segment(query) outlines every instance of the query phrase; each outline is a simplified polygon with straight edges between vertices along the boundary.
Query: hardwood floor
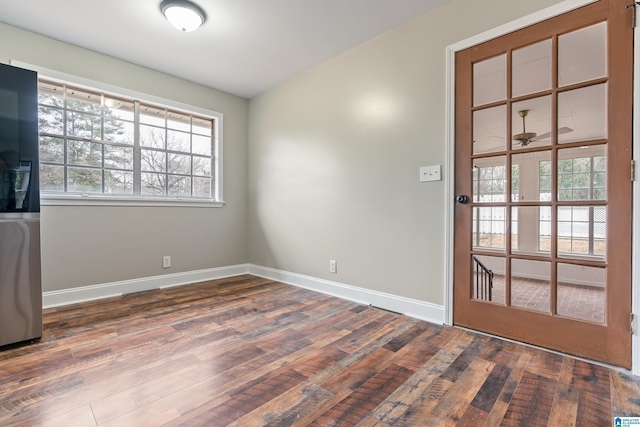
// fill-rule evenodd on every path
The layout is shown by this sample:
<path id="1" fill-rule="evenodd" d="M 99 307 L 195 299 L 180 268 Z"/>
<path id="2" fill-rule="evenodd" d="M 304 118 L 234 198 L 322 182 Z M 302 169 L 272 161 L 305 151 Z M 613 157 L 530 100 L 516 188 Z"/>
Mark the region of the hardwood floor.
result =
<path id="1" fill-rule="evenodd" d="M 0 350 L 0 426 L 308 426 L 526 426 L 612 426 L 613 416 L 640 416 L 640 378 L 619 371 L 451 327 L 440 326 L 250 275 L 210 282 L 141 293 L 45 311 L 45 337 L 36 344 Z"/>

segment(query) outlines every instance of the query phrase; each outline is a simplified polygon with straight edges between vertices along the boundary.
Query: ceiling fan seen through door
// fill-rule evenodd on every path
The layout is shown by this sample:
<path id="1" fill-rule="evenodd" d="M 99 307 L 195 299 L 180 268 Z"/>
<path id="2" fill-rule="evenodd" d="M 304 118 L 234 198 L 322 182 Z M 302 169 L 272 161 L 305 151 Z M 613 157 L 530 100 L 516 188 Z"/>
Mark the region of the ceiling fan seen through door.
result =
<path id="1" fill-rule="evenodd" d="M 513 140 L 515 141 L 524 147 L 535 141 L 547 139 L 551 136 L 551 132 L 543 133 L 545 134 L 538 135 L 534 132 L 526 132 L 526 121 L 525 119 L 529 112 L 527 109 L 518 111 L 518 115 L 522 118 L 523 125 L 522 126 L 523 132 L 513 136 Z M 566 126 L 558 129 L 558 135 L 568 133 L 574 130 Z"/>

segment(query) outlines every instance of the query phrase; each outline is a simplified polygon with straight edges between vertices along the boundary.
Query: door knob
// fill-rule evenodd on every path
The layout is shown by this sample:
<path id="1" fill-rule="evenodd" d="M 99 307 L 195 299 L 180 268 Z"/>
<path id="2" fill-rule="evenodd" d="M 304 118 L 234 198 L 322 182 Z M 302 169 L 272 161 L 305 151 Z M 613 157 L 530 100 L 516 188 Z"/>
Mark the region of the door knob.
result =
<path id="1" fill-rule="evenodd" d="M 469 197 L 465 195 L 458 195 L 456 198 L 456 200 L 458 203 L 465 204 L 469 201 Z"/>

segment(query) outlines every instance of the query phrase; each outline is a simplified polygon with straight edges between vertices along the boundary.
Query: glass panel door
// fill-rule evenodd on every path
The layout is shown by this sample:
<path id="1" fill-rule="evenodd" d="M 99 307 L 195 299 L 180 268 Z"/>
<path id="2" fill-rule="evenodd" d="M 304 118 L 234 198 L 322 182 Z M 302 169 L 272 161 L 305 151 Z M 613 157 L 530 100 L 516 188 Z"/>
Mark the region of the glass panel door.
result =
<path id="1" fill-rule="evenodd" d="M 622 366 L 630 366 L 630 345 L 621 350 L 606 348 L 613 335 L 630 344 L 630 330 L 619 307 L 630 316 L 630 225 L 631 189 L 629 177 L 621 172 L 629 168 L 631 105 L 630 25 L 619 14 L 609 15 L 616 2 L 601 1 L 581 9 L 458 53 L 456 91 L 456 192 L 470 197 L 456 204 L 454 314 L 453 323 Z M 609 111 L 616 111 L 616 117 L 608 117 Z M 616 235 L 616 245 L 607 244 Z"/>

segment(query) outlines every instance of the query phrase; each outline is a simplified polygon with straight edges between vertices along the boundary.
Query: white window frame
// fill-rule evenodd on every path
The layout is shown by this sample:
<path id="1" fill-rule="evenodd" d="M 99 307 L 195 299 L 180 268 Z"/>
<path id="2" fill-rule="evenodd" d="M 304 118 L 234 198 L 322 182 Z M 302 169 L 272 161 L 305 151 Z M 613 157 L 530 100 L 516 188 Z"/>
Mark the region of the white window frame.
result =
<path id="1" fill-rule="evenodd" d="M 136 99 L 144 103 L 150 103 L 170 109 L 182 110 L 193 114 L 211 117 L 214 119 L 214 127 L 212 131 L 213 149 L 212 153 L 213 161 L 213 193 L 211 199 L 204 199 L 164 196 L 116 196 L 97 194 L 78 194 L 41 192 L 41 206 L 48 206 L 149 206 L 192 207 L 221 207 L 225 205 L 223 193 L 223 114 L 217 112 L 144 93 L 131 90 L 29 64 L 18 61 L 11 60 L 11 65 L 34 71 L 46 79 L 58 80 L 89 89 Z"/>

